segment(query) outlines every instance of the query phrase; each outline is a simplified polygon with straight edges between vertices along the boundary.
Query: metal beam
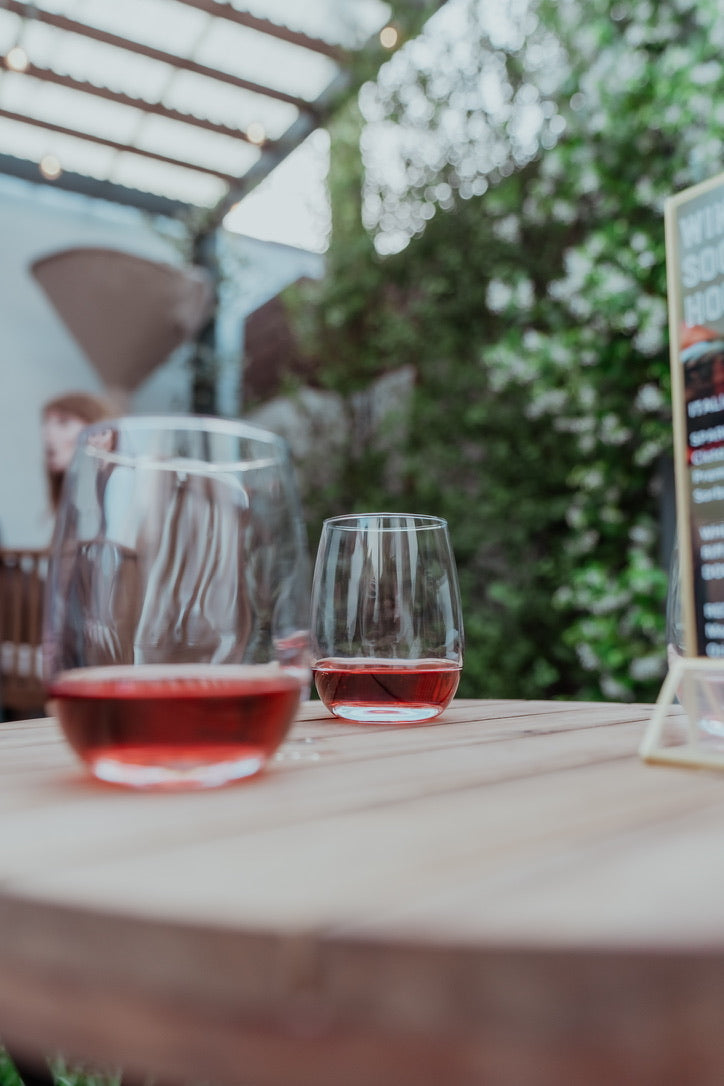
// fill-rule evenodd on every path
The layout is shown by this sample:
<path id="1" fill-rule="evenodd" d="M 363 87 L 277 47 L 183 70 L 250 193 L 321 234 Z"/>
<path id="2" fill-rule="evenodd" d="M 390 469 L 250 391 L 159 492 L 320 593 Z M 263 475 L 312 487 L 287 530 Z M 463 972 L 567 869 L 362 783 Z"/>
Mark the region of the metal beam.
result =
<path id="1" fill-rule="evenodd" d="M 19 114 L 0 107 L 0 118 L 41 128 L 50 131 L 95 143 L 120 152 L 133 154 L 174 166 L 214 176 L 230 184 L 236 181 L 235 176 L 208 166 L 184 160 L 116 141 L 106 137 L 84 132 L 38 118 Z"/>
<path id="2" fill-rule="evenodd" d="M 193 209 L 192 205 L 144 191 L 134 189 L 114 183 L 95 179 L 68 171 L 63 171 L 56 180 L 49 181 L 41 175 L 38 164 L 27 160 L 0 153 L 0 174 L 11 176 L 19 179 L 119 205 L 132 207 L 149 214 L 179 220 L 185 220 Z"/>
<path id="3" fill-rule="evenodd" d="M 23 72 L 18 74 L 65 87 L 133 108 L 144 114 L 151 114 L 161 116 L 167 119 L 217 133 L 233 139 L 256 145 L 243 130 L 218 123 L 210 120 L 169 108 L 157 102 L 150 102 L 85 81 L 77 80 L 70 76 L 61 74 L 49 69 L 40 67 L 31 63 Z M 7 67 L 5 55 L 0 55 L 0 65 Z M 267 141 L 263 146 L 272 147 L 274 141 Z"/>

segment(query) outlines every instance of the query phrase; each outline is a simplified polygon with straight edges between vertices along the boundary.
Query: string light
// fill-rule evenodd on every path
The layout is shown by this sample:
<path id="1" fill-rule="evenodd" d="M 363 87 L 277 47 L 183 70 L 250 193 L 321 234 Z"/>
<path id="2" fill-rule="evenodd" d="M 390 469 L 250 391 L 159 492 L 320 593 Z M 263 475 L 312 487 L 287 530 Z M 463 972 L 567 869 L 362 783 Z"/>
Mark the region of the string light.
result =
<path id="1" fill-rule="evenodd" d="M 51 181 L 55 180 L 62 174 L 62 168 L 58 159 L 54 154 L 46 154 L 41 159 L 39 165 L 40 172 L 45 179 Z"/>
<path id="2" fill-rule="evenodd" d="M 251 122 L 246 129 L 246 135 L 250 142 L 256 145 L 260 145 L 264 143 L 266 139 L 266 131 L 263 125 L 258 122 Z"/>
<path id="3" fill-rule="evenodd" d="M 27 71 L 29 67 L 29 58 L 24 48 L 19 45 L 14 45 L 7 53 L 5 57 L 5 65 L 7 69 L 19 73 Z"/>
<path id="4" fill-rule="evenodd" d="M 397 45 L 399 38 L 398 30 L 392 25 L 387 25 L 380 31 L 379 38 L 381 45 L 387 49 L 392 49 Z"/>

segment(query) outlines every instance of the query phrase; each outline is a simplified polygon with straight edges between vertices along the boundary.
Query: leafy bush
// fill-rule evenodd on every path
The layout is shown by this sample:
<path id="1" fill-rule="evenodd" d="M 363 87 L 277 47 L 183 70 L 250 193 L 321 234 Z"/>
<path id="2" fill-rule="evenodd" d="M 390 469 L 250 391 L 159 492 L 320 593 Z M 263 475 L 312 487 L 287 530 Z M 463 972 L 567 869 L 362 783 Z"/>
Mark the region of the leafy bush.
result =
<path id="1" fill-rule="evenodd" d="M 493 55 L 507 75 L 508 125 L 498 122 L 508 157 L 485 174 L 476 197 L 464 153 L 470 142 L 471 112 L 460 105 L 462 143 L 445 145 L 431 167 L 424 138 L 406 143 L 406 188 L 385 193 L 383 174 L 363 175 L 358 148 L 364 120 L 352 105 L 333 133 L 333 238 L 327 278 L 290 300 L 309 351 L 319 360 L 322 382 L 347 392 L 389 368 L 412 363 L 418 375 L 413 417 L 394 503 L 405 509 L 447 516 L 460 569 L 468 650 L 461 693 L 479 696 L 576 697 L 651 700 L 663 678 L 666 575 L 661 552 L 660 506 L 664 464 L 671 446 L 663 207 L 666 196 L 720 170 L 724 115 L 720 57 L 724 33 L 715 2 L 667 0 L 630 7 L 605 0 L 540 0 L 525 17 L 527 32 L 503 48 L 476 20 L 479 74 Z M 396 86 L 365 87 L 368 114 L 434 134 L 442 110 L 451 109 L 450 67 L 437 86 L 431 72 L 406 64 Z M 365 459 L 374 452 L 352 449 L 345 485 L 319 502 L 314 517 L 380 503 L 379 469 Z M 522 99 L 541 107 L 537 153 L 526 153 L 510 134 L 514 103 Z M 379 237 L 398 222 L 416 233 L 401 251 L 382 257 Z M 539 57 L 555 43 L 555 80 Z M 468 67 L 458 77 L 467 86 L 477 74 Z"/>

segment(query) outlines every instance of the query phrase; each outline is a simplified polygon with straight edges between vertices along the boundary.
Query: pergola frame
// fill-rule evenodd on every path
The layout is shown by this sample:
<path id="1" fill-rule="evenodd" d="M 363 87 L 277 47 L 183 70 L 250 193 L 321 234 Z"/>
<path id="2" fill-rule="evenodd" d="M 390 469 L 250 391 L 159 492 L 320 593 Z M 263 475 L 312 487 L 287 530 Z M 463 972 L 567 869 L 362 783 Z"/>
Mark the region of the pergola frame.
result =
<path id="1" fill-rule="evenodd" d="M 241 177 L 210 165 L 114 139 L 111 134 L 100 135 L 83 129 L 69 118 L 67 123 L 49 122 L 18 111 L 0 107 L 0 118 L 36 127 L 187 170 L 220 178 L 227 186 L 227 192 L 214 208 L 199 209 L 180 201 L 101 180 L 86 178 L 71 172 L 51 181 L 55 186 L 131 206 L 153 213 L 166 213 L 200 224 L 204 234 L 219 224 L 230 207 L 248 193 L 315 129 L 325 123 L 339 98 L 348 86 L 351 55 L 336 45 L 255 16 L 217 0 L 176 0 L 180 4 L 224 21 L 333 59 L 339 67 L 339 74 L 316 101 L 209 66 L 192 59 L 75 20 L 21 0 L 0 0 L 0 7 L 29 23 L 34 20 L 67 34 L 78 35 L 167 65 L 175 71 L 189 72 L 207 79 L 293 106 L 299 111 L 296 119 L 279 139 L 253 140 L 246 131 L 152 101 L 80 79 L 28 61 L 22 72 L 24 77 L 65 88 L 134 109 L 144 116 L 155 116 L 260 147 L 260 157 Z M 22 159 L 0 154 L 0 172 L 45 184 L 49 182 L 38 169 Z M 11 68 L 7 54 L 0 54 L 0 66 Z M 419 6 L 418 0 L 410 0 L 412 9 Z"/>

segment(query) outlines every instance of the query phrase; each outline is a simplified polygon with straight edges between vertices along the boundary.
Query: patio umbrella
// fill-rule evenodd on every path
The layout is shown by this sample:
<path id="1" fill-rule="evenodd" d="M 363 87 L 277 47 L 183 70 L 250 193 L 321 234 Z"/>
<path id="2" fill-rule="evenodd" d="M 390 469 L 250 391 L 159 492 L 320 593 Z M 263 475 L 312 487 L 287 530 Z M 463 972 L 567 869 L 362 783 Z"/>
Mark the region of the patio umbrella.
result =
<path id="1" fill-rule="evenodd" d="M 214 292 L 211 277 L 204 269 L 194 266 L 179 266 L 157 262 L 127 252 L 105 248 L 79 247 L 55 252 L 31 262 L 31 271 L 60 317 L 108 388 L 132 392 L 181 344 L 194 338 L 213 312 Z"/>

